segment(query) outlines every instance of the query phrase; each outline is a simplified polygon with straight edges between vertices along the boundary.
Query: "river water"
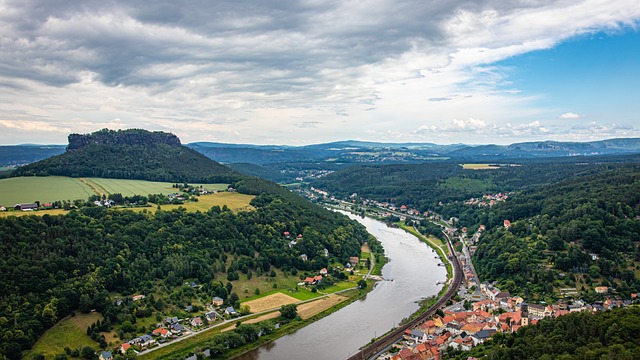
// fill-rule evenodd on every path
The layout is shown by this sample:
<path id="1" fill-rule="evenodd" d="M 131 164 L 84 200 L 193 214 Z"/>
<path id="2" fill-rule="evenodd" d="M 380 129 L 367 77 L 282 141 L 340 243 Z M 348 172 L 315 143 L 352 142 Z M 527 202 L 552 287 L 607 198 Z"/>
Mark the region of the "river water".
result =
<path id="1" fill-rule="evenodd" d="M 357 352 L 360 347 L 366 344 L 374 337 L 382 335 L 418 309 L 418 300 L 437 294 L 443 285 L 435 284 L 446 279 L 446 267 L 436 265 L 440 262 L 436 257 L 436 253 L 430 248 L 415 237 L 400 229 L 390 228 L 383 223 L 369 218 L 361 218 L 348 213 L 348 216 L 364 225 L 370 233 L 380 240 L 390 261 L 382 269 L 384 281 L 379 282 L 375 289 L 368 294 L 365 299 L 359 300 L 328 316 L 303 328 L 292 334 L 285 336 L 237 358 L 241 360 L 298 359 L 344 359 Z"/>

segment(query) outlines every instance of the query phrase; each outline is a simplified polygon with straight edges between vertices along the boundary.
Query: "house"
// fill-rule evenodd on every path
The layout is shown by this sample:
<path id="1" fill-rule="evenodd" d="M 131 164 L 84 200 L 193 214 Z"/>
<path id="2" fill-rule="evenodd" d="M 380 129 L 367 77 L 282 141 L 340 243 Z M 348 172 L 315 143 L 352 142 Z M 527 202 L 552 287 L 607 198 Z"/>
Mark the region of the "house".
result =
<path id="1" fill-rule="evenodd" d="M 486 330 L 482 330 L 478 332 L 471 336 L 474 342 L 474 345 L 476 345 L 480 344 L 484 342 L 488 339 L 490 338 L 490 332 Z"/>
<path id="2" fill-rule="evenodd" d="M 36 203 L 26 203 L 24 204 L 16 204 L 14 207 L 15 210 L 28 211 L 30 211 L 37 210 L 38 206 Z"/>
<path id="3" fill-rule="evenodd" d="M 152 335 L 156 336 L 160 336 L 164 338 L 166 338 L 171 335 L 171 331 L 167 330 L 169 329 L 161 328 L 157 328 L 159 329 L 155 329 L 152 333 Z"/>
<path id="4" fill-rule="evenodd" d="M 511 222 L 509 220 L 505 219 L 503 223 L 504 227 L 504 228 L 508 230 L 511 226 Z"/>
<path id="5" fill-rule="evenodd" d="M 303 261 L 307 261 L 308 259 L 307 255 L 305 254 L 301 254 L 300 257 L 302 260 Z"/>
<path id="6" fill-rule="evenodd" d="M 167 324 L 171 325 L 179 323 L 179 321 L 178 317 L 167 317 L 165 321 Z"/>
<path id="7" fill-rule="evenodd" d="M 222 298 L 218 297 L 213 297 L 212 300 L 212 304 L 215 306 L 222 306 L 224 302 L 224 300 Z"/>
<path id="8" fill-rule="evenodd" d="M 307 285 L 313 285 L 317 282 L 315 282 L 315 278 L 307 277 L 306 276 L 304 283 Z"/>
<path id="9" fill-rule="evenodd" d="M 187 312 L 191 312 L 193 311 L 193 307 L 192 305 L 188 305 L 185 307 L 185 311 Z"/>
<path id="10" fill-rule="evenodd" d="M 137 345 L 144 348 L 148 347 L 154 344 L 155 344 L 155 340 L 149 335 L 145 334 L 137 338 L 135 338 L 129 341 L 129 343 L 133 345 Z"/>
<path id="11" fill-rule="evenodd" d="M 547 316 L 547 311 L 545 306 L 536 304 L 528 304 L 528 313 L 532 316 L 540 318 Z"/>
<path id="12" fill-rule="evenodd" d="M 225 310 L 225 314 L 232 316 L 234 316 L 239 315 L 233 307 L 227 307 Z"/>
<path id="13" fill-rule="evenodd" d="M 127 343 L 122 343 L 119 348 L 120 353 L 124 355 L 131 346 L 131 344 Z"/>
<path id="14" fill-rule="evenodd" d="M 359 257 L 357 257 L 353 256 L 349 258 L 349 262 L 353 268 L 354 267 L 359 263 Z"/>
<path id="15" fill-rule="evenodd" d="M 209 321 L 213 321 L 221 316 L 215 311 L 211 311 L 211 312 L 205 314 L 206 319 Z"/>
<path id="16" fill-rule="evenodd" d="M 291 237 L 290 236 L 290 232 L 286 231 L 282 234 L 287 238 Z"/>
<path id="17" fill-rule="evenodd" d="M 174 334 L 181 335 L 184 330 L 184 326 L 178 323 L 176 323 L 171 325 L 170 324 L 170 329 Z"/>
<path id="18" fill-rule="evenodd" d="M 99 356 L 99 360 L 111 360 L 113 359 L 113 355 L 112 355 L 111 351 L 103 351 Z"/>
<path id="19" fill-rule="evenodd" d="M 6 207 L 2 206 L 0 206 L 0 211 L 6 211 L 7 210 Z"/>
<path id="20" fill-rule="evenodd" d="M 201 318 L 197 317 L 191 320 L 191 325 L 194 327 L 198 327 L 203 326 L 203 322 Z"/>
<path id="21" fill-rule="evenodd" d="M 322 268 L 319 272 L 320 275 L 327 275 L 328 273 L 326 268 Z"/>
<path id="22" fill-rule="evenodd" d="M 595 287 L 595 292 L 599 294 L 604 294 L 608 293 L 608 289 L 609 290 L 607 286 L 597 286 L 599 287 Z"/>
<path id="23" fill-rule="evenodd" d="M 134 295 L 133 297 L 132 295 L 132 300 L 134 301 L 138 301 L 141 300 L 145 298 L 145 295 Z"/>
<path id="24" fill-rule="evenodd" d="M 427 339 L 427 334 L 419 330 L 411 330 L 409 334 L 409 339 L 413 340 L 420 343 L 424 343 Z"/>

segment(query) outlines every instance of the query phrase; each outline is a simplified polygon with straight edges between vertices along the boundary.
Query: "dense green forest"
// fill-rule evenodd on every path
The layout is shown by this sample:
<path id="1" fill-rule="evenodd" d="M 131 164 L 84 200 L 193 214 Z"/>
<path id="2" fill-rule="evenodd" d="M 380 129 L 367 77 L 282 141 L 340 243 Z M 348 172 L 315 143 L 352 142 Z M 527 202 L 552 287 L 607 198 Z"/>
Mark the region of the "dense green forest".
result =
<path id="1" fill-rule="evenodd" d="M 555 183 L 564 179 L 600 172 L 626 163 L 640 160 L 637 155 L 627 156 L 583 158 L 567 158 L 548 160 L 521 160 L 517 163 L 508 163 L 496 170 L 465 170 L 456 162 L 434 162 L 411 165 L 387 165 L 355 166 L 337 171 L 312 182 L 312 186 L 325 190 L 336 196 L 344 197 L 355 193 L 364 198 L 414 207 L 421 211 L 434 210 L 441 210 L 439 203 L 459 201 L 489 193 L 516 191 Z"/>
<path id="2" fill-rule="evenodd" d="M 515 334 L 496 334 L 488 342 L 473 349 L 469 352 L 458 353 L 450 357 L 462 360 L 471 357 L 483 358 L 495 360 L 519 359 L 552 360 L 569 360 L 574 359 L 587 360 L 608 359 L 627 360 L 638 359 L 640 352 L 640 343 L 636 337 L 640 330 L 640 307 L 633 307 L 592 314 L 585 312 L 569 314 L 555 319 L 548 318 L 540 320 L 538 324 L 520 328 Z"/>
<path id="3" fill-rule="evenodd" d="M 107 129 L 85 135 L 73 134 L 69 135 L 69 144 L 66 152 L 19 168 L 14 171 L 13 176 L 26 176 L 33 175 L 40 176 L 55 175 L 75 177 L 96 177 L 175 182 L 230 182 L 238 178 L 238 174 L 230 169 L 181 144 L 179 139 L 174 135 L 160 132 L 151 132 L 137 129 L 113 131 Z"/>
<path id="4" fill-rule="evenodd" d="M 363 227 L 343 216 L 320 208 L 273 184 L 266 184 L 258 180 L 245 180 L 235 185 L 240 190 L 249 193 L 261 193 L 252 201 L 255 211 L 234 213 L 214 206 L 208 213 L 191 213 L 181 210 L 136 213 L 132 211 L 89 207 L 58 216 L 30 216 L 0 219 L 1 248 L 0 271 L 3 275 L 0 281 L 0 349 L 8 358 L 19 358 L 22 350 L 29 348 L 43 331 L 75 309 L 98 309 L 113 323 L 131 319 L 132 314 L 122 314 L 122 310 L 114 307 L 108 293 L 115 292 L 125 295 L 150 292 L 159 283 L 169 286 L 179 286 L 186 279 L 194 279 L 213 295 L 228 298 L 229 292 L 220 288 L 220 281 L 236 278 L 227 273 L 240 272 L 266 276 L 274 266 L 286 272 L 317 270 L 336 260 L 343 262 L 346 258 L 360 253 L 360 245 L 366 241 L 376 244 Z M 283 231 L 305 236 L 295 247 L 289 249 Z M 323 256 L 323 248 L 329 249 L 329 258 Z M 298 256 L 306 253 L 309 261 L 304 261 Z M 275 189 L 265 194 L 264 189 Z"/>
<path id="5" fill-rule="evenodd" d="M 635 273 L 637 263 L 640 259 L 640 219 L 640 164 L 630 164 L 618 168 L 592 175 L 568 179 L 559 183 L 514 195 L 505 203 L 500 204 L 489 210 L 478 210 L 479 222 L 487 224 L 490 229 L 482 238 L 479 244 L 474 263 L 481 279 L 490 281 L 497 280 L 511 291 L 515 290 L 526 294 L 542 294 L 553 295 L 555 281 L 557 286 L 580 286 L 575 275 L 581 275 L 580 281 L 588 285 L 612 285 L 621 294 L 626 295 L 640 290 L 640 282 Z M 504 219 L 509 219 L 512 227 L 507 231 L 501 225 Z M 587 292 L 584 297 L 592 297 Z M 565 273 L 564 278 L 558 276 Z"/>

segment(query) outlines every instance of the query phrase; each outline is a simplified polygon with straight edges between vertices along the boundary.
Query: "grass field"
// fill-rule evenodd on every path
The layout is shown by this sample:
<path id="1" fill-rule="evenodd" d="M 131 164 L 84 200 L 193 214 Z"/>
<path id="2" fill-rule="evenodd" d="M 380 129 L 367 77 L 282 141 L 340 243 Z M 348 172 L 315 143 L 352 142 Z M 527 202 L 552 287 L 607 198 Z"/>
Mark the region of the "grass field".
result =
<path id="1" fill-rule="evenodd" d="M 52 359 L 57 354 L 64 353 L 64 347 L 68 347 L 72 349 L 80 348 L 84 346 L 90 346 L 98 349 L 98 344 L 94 341 L 85 333 L 86 328 L 98 320 L 103 318 L 101 314 L 97 313 L 91 313 L 87 314 L 78 314 L 73 317 L 67 317 L 60 321 L 40 337 L 32 349 L 24 358 L 31 359 L 34 354 L 42 354 L 48 359 Z"/>

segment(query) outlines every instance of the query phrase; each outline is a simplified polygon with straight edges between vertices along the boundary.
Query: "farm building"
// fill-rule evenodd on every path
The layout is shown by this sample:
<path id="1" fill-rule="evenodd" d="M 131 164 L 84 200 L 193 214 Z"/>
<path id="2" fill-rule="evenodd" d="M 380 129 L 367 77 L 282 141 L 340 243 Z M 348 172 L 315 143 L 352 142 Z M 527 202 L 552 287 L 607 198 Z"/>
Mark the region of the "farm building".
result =
<path id="1" fill-rule="evenodd" d="M 16 210 L 28 211 L 37 210 L 38 206 L 36 203 L 25 203 L 23 204 L 16 204 L 14 207 L 15 211 Z"/>

